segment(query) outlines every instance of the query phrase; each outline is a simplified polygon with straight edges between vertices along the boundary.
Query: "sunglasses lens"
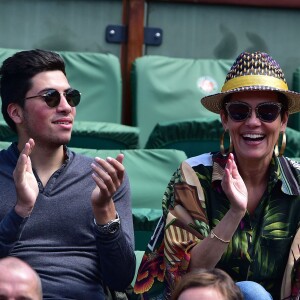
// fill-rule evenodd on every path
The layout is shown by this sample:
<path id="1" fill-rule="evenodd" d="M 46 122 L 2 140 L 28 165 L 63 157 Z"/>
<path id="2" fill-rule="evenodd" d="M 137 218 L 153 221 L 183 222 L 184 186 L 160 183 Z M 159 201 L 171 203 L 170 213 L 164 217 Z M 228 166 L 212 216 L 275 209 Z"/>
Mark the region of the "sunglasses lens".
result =
<path id="1" fill-rule="evenodd" d="M 250 109 L 246 104 L 240 103 L 229 103 L 227 107 L 227 110 L 229 115 L 231 119 L 238 122 L 247 119 L 248 115 L 249 115 Z"/>
<path id="2" fill-rule="evenodd" d="M 257 112 L 260 119 L 265 122 L 273 122 L 278 116 L 280 112 L 281 108 L 275 104 L 269 103 L 265 103 L 260 105 L 257 107 Z"/>
<path id="3" fill-rule="evenodd" d="M 66 96 L 66 98 L 70 106 L 74 107 L 78 105 L 80 101 L 81 97 L 81 95 L 79 91 L 74 89 L 70 89 L 72 90 L 67 91 Z"/>
<path id="4" fill-rule="evenodd" d="M 54 90 L 48 90 L 43 96 L 44 100 L 48 106 L 53 108 L 54 107 L 58 106 L 60 101 L 60 95 L 58 91 Z"/>
<path id="5" fill-rule="evenodd" d="M 53 108 L 59 105 L 61 97 L 60 93 L 56 90 L 48 90 L 43 96 L 44 100 L 49 107 Z M 77 90 L 71 89 L 66 92 L 65 96 L 70 106 L 74 107 L 78 105 L 80 101 L 81 97 L 81 95 L 79 91 Z"/>

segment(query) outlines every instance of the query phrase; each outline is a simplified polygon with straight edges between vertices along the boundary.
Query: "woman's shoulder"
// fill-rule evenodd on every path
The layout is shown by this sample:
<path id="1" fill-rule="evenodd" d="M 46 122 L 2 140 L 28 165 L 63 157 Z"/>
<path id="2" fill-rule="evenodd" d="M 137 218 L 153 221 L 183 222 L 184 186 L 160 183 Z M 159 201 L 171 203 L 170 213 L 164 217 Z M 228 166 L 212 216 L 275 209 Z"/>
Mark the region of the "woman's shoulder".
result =
<path id="1" fill-rule="evenodd" d="M 191 167 L 195 167 L 201 165 L 208 167 L 210 167 L 213 165 L 213 161 L 212 156 L 213 158 L 213 153 L 205 153 L 194 157 L 188 158 L 185 162 L 189 164 Z"/>
<path id="2" fill-rule="evenodd" d="M 279 164 L 278 169 L 280 178 L 283 183 L 283 191 L 287 193 L 288 194 L 296 195 L 300 196 L 300 162 L 296 160 L 281 156 L 283 157 L 277 157 L 277 160 Z"/>
<path id="3" fill-rule="evenodd" d="M 294 158 L 284 157 L 284 158 L 291 168 L 298 172 L 299 174 L 300 172 L 300 158 Z"/>

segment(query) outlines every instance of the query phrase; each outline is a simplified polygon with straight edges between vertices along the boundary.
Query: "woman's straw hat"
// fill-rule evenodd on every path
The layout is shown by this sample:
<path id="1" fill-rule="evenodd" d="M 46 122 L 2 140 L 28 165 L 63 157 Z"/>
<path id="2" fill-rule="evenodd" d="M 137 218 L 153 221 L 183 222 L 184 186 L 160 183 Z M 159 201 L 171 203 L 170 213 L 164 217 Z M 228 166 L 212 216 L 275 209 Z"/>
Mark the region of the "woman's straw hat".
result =
<path id="1" fill-rule="evenodd" d="M 229 94 L 245 91 L 275 91 L 285 95 L 288 101 L 288 111 L 290 114 L 295 113 L 300 111 L 300 94 L 289 90 L 282 70 L 277 62 L 270 56 L 266 53 L 262 52 L 253 52 L 255 53 L 242 52 L 238 57 L 232 66 L 226 77 L 225 82 L 220 93 L 219 93 L 201 98 L 201 103 L 209 110 L 215 113 L 219 113 L 222 108 L 224 97 Z"/>

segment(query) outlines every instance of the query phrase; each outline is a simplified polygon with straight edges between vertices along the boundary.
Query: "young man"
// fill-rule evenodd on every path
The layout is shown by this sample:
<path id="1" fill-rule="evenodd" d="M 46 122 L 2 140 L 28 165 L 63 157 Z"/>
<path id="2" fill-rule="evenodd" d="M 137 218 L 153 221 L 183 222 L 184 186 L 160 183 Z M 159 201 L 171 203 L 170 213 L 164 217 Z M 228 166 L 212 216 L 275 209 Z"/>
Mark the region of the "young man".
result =
<path id="1" fill-rule="evenodd" d="M 6 150 L 0 151 L 0 257 L 16 256 L 30 264 L 38 273 L 42 282 L 44 299 L 91 299 L 95 300 L 104 298 L 104 285 L 114 290 L 122 291 L 129 285 L 134 275 L 135 268 L 134 242 L 129 183 L 123 164 L 123 155 L 118 155 L 116 159 L 110 158 L 90 158 L 76 154 L 65 146 L 69 142 L 76 111 L 75 107 L 80 101 L 80 93 L 71 87 L 66 77 L 65 65 L 61 57 L 54 52 L 39 50 L 20 51 L 3 62 L 0 72 L 1 82 L 2 113 L 7 123 L 18 135 L 18 142 L 13 144 Z"/>
<path id="2" fill-rule="evenodd" d="M 5 300 L 16 300 L 20 299 L 35 300 L 43 300 L 41 281 L 38 275 L 28 264 L 17 258 L 13 257 L 8 257 L 0 260 L 0 299 Z"/>

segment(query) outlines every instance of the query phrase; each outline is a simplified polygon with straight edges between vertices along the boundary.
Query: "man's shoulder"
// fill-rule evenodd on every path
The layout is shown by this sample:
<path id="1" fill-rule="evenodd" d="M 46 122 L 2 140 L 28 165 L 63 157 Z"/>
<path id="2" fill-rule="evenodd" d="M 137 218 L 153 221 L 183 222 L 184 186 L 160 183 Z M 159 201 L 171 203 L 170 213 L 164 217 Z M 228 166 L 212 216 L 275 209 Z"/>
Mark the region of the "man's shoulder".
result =
<path id="1" fill-rule="evenodd" d="M 86 163 L 92 162 L 94 159 L 93 157 L 80 153 L 77 152 L 72 149 L 68 148 L 67 152 L 70 159 L 73 160 L 81 162 Z"/>
<path id="2" fill-rule="evenodd" d="M 0 151 L 0 162 L 1 166 L 10 165 L 15 165 L 17 161 L 19 154 L 16 145 L 12 144 L 10 146 L 5 149 L 6 148 L 2 148 Z"/>

